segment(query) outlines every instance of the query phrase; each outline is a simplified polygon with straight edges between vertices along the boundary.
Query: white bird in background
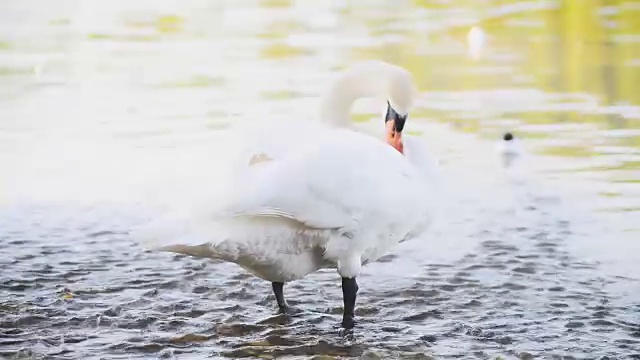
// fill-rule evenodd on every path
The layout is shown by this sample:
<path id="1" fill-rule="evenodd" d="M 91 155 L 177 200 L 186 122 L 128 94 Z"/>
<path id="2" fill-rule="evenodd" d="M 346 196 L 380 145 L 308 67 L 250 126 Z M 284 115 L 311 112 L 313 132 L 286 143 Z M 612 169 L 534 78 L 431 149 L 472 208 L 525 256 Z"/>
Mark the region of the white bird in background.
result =
<path id="1" fill-rule="evenodd" d="M 473 26 L 467 34 L 467 40 L 468 52 L 472 59 L 477 60 L 481 58 L 483 49 L 485 45 L 486 39 L 486 33 L 481 27 L 477 26 Z"/>
<path id="2" fill-rule="evenodd" d="M 522 149 L 519 142 L 511 132 L 506 132 L 503 136 L 502 140 L 496 145 L 496 150 L 501 160 L 504 167 L 507 168 L 511 166 L 523 153 Z"/>
<path id="3" fill-rule="evenodd" d="M 370 61 L 348 69 L 332 85 L 322 100 L 321 123 L 313 125 L 294 121 L 288 123 L 276 137 L 262 135 L 262 143 L 252 144 L 234 182 L 231 199 L 224 208 L 212 216 L 208 212 L 200 219 L 195 218 L 178 233 L 164 232 L 161 226 L 151 225 L 135 234 L 154 249 L 233 262 L 257 277 L 271 282 L 279 310 L 284 313 L 292 312 L 284 298 L 283 287 L 285 283 L 302 278 L 322 268 L 336 268 L 341 277 L 344 305 L 342 327 L 351 328 L 355 325 L 354 312 L 358 286 L 356 280 L 363 265 L 375 261 L 387 253 L 397 244 L 420 236 L 430 226 L 433 202 L 432 189 L 429 180 L 433 169 L 428 155 L 417 139 L 403 136 L 403 129 L 413 102 L 415 88 L 410 74 L 402 68 L 380 61 Z M 355 100 L 362 97 L 374 97 L 381 93 L 388 98 L 384 141 L 350 129 L 349 110 Z"/>

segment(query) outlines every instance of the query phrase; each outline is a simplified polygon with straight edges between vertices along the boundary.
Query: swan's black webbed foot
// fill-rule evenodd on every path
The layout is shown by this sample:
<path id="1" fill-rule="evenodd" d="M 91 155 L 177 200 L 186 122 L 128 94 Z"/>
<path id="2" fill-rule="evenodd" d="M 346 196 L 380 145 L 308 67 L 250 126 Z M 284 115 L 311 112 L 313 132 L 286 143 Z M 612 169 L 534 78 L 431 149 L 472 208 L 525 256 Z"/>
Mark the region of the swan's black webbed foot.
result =
<path id="1" fill-rule="evenodd" d="M 355 278 L 346 278 L 342 277 L 342 286 L 344 307 L 343 314 L 342 327 L 346 329 L 351 329 L 356 325 L 355 316 L 355 306 L 356 296 L 359 289 Z"/>
<path id="2" fill-rule="evenodd" d="M 299 308 L 287 305 L 287 306 L 283 307 L 285 308 L 279 307 L 278 313 L 288 315 L 290 316 L 299 314 L 303 312 L 303 310 L 299 309 Z"/>
<path id="3" fill-rule="evenodd" d="M 356 324 L 356 322 L 354 318 L 350 316 L 344 315 L 343 314 L 343 319 L 341 325 L 345 330 L 349 330 L 354 328 Z"/>

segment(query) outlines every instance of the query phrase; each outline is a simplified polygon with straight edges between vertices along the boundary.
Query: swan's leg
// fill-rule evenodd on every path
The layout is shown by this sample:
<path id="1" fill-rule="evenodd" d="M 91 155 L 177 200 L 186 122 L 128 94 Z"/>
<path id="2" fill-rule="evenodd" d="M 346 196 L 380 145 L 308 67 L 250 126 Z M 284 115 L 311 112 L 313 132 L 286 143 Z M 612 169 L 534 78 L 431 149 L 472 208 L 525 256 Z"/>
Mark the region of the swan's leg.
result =
<path id="1" fill-rule="evenodd" d="M 359 289 L 356 281 L 356 277 L 349 278 L 343 277 L 342 280 L 342 285 L 343 299 L 344 305 L 343 314 L 342 327 L 346 329 L 350 329 L 354 327 L 355 323 L 355 303 L 358 290 Z"/>
<path id="2" fill-rule="evenodd" d="M 277 303 L 279 310 L 282 313 L 287 313 L 288 311 L 288 306 L 284 298 L 283 289 L 284 283 L 282 282 L 272 282 L 272 287 Z"/>
<path id="3" fill-rule="evenodd" d="M 355 323 L 355 305 L 358 288 L 356 278 L 360 272 L 361 268 L 361 255 L 354 253 L 348 253 L 337 261 L 337 269 L 342 279 L 343 302 L 344 302 L 342 327 L 346 329 L 350 329 L 354 327 Z"/>

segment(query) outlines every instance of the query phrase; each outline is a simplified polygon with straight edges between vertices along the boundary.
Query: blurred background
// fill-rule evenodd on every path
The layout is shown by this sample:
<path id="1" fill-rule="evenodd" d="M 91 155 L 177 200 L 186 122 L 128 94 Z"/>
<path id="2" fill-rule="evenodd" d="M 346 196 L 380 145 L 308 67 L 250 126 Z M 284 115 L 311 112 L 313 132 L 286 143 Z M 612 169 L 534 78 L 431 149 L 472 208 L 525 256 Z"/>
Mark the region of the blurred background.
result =
<path id="1" fill-rule="evenodd" d="M 344 1 L 278 0 L 250 1 L 158 0 L 65 1 L 3 0 L 0 4 L 0 243 L 5 250 L 0 260 L 0 325 L 11 340 L 0 340 L 0 353 L 9 356 L 53 355 L 88 359 L 95 352 L 120 356 L 172 356 L 177 344 L 199 343 L 183 351 L 201 354 L 221 354 L 233 347 L 255 349 L 230 356 L 290 354 L 361 355 L 371 348 L 375 356 L 396 356 L 405 352 L 479 357 L 560 354 L 638 355 L 640 192 L 640 0 L 486 0 Z M 169 203 L 189 192 L 196 197 L 216 172 L 215 159 L 235 122 L 318 117 L 319 96 L 338 71 L 360 60 L 381 59 L 407 68 L 414 76 L 421 94 L 407 124 L 409 133 L 421 137 L 441 162 L 446 183 L 452 185 L 442 227 L 437 228 L 438 245 L 410 245 L 424 252 L 398 268 L 397 260 L 374 267 L 361 288 L 388 295 L 363 301 L 373 318 L 394 322 L 403 317 L 384 301 L 429 297 L 428 290 L 448 292 L 433 284 L 474 278 L 473 292 L 463 285 L 453 297 L 463 302 L 416 318 L 428 325 L 399 326 L 395 337 L 415 347 L 401 348 L 380 329 L 370 327 L 357 345 L 317 341 L 330 332 L 328 319 L 320 334 L 310 335 L 304 322 L 293 337 L 307 336 L 303 342 L 283 343 L 284 353 L 250 343 L 264 338 L 271 327 L 255 323 L 269 288 L 263 283 L 233 276 L 241 271 L 232 267 L 212 281 L 212 265 L 202 261 L 136 253 L 126 230 L 144 215 L 137 206 L 155 201 Z M 524 147 L 525 182 L 510 182 L 493 149 L 507 130 L 513 132 Z M 231 318 L 228 310 L 212 309 L 212 297 L 223 303 L 222 287 L 241 286 L 239 279 L 262 288 L 236 297 L 248 302 Z M 355 105 L 352 118 L 362 126 L 380 128 L 384 103 L 364 99 Z M 203 323 L 246 321 L 229 345 L 210 334 L 196 336 L 203 327 Z M 311 306 L 318 306 L 317 281 L 335 286 L 332 273 L 324 273 L 291 291 Z M 63 289 L 85 295 L 73 306 L 54 295 Z M 205 308 L 203 317 L 176 313 L 176 302 L 191 310 Z M 340 305 L 339 288 L 331 289 L 325 299 L 328 307 Z M 149 290 L 164 287 L 170 298 L 147 300 Z M 142 269 L 148 272 L 149 282 L 128 283 Z M 148 331 L 148 336 L 132 341 L 131 329 Z M 58 319 L 57 331 L 49 332 L 50 323 L 36 316 Z M 176 338 L 164 333 L 188 332 L 193 338 Z M 393 272 L 409 275 L 408 284 L 394 278 Z M 406 292 L 416 282 L 424 293 Z M 88 327 L 96 336 L 82 338 Z M 151 308 L 156 319 L 145 323 Z M 506 296 L 518 305 L 503 305 Z M 158 262 L 166 272 L 158 277 Z"/>

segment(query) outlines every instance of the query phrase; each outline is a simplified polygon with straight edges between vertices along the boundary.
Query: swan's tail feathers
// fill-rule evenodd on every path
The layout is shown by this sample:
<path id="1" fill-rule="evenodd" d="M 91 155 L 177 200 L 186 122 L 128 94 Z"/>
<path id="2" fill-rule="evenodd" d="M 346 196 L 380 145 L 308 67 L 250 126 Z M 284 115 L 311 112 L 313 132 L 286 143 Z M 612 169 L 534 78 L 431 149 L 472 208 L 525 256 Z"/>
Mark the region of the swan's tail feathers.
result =
<path id="1" fill-rule="evenodd" d="M 215 245 L 223 240 L 224 236 L 221 231 L 216 230 L 218 227 L 213 223 L 204 225 L 194 221 L 166 218 L 162 218 L 139 226 L 133 229 L 131 233 L 134 240 L 143 247 L 148 250 L 157 251 L 164 251 L 200 257 L 219 258 L 215 251 Z"/>
<path id="2" fill-rule="evenodd" d="M 209 244 L 195 245 L 196 246 L 188 245 L 177 244 L 175 245 L 169 245 L 160 247 L 153 249 L 157 251 L 169 252 L 191 256 L 201 258 L 207 258 L 220 260 L 224 260 L 224 256 L 215 250 L 217 249 Z"/>

